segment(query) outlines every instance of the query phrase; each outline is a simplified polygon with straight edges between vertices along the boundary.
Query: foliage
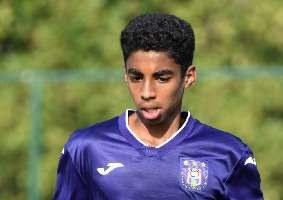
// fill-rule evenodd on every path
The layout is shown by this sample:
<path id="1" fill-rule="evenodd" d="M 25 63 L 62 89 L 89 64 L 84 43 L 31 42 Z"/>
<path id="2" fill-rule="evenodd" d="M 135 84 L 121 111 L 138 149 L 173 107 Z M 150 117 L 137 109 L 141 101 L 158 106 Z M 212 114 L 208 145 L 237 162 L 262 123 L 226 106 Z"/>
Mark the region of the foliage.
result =
<path id="1" fill-rule="evenodd" d="M 58 159 L 62 147 L 73 130 L 117 115 L 132 105 L 126 88 L 122 81 L 113 80 L 111 71 L 122 70 L 123 62 L 119 45 L 120 31 L 133 16 L 149 11 L 159 11 L 173 13 L 191 22 L 196 32 L 196 44 L 195 63 L 199 71 L 208 70 L 240 68 L 244 70 L 248 68 L 259 68 L 283 64 L 283 39 L 282 35 L 283 2 L 279 0 L 266 1 L 254 0 L 247 1 L 239 0 L 212 0 L 204 1 L 188 0 L 165 1 L 157 0 L 130 1 L 104 0 L 71 0 L 49 1 L 34 0 L 28 1 L 16 0 L 0 0 L 0 131 L 1 160 L 0 171 L 0 199 L 25 199 L 27 195 L 28 163 L 28 152 L 31 126 L 30 99 L 31 92 L 29 83 L 23 72 L 28 69 L 35 70 L 49 70 L 106 68 L 110 70 L 103 81 L 94 83 L 82 80 L 78 82 L 44 82 L 42 90 L 43 101 L 42 114 L 43 127 L 41 144 L 40 187 L 42 199 L 50 199 L 53 191 Z M 230 79 L 224 76 L 205 79 L 204 75 L 200 74 L 198 83 L 185 95 L 184 108 L 190 110 L 195 117 L 213 126 L 232 132 L 240 137 L 252 147 L 256 156 L 259 169 L 261 173 L 265 198 L 275 200 L 283 199 L 283 191 L 281 187 L 283 180 L 282 166 L 283 160 L 280 156 L 283 126 L 283 81 L 282 76 L 261 76 L 245 79 L 240 76 Z M 11 82 L 2 82 L 4 72 L 22 73 L 21 81 Z"/>

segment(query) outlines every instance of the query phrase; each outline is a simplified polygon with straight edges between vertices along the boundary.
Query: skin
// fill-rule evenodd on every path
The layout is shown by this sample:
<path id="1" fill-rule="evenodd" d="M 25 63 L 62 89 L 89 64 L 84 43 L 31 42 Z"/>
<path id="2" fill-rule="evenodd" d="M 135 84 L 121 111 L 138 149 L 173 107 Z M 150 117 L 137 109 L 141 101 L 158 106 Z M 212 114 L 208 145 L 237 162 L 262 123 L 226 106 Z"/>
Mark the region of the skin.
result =
<path id="1" fill-rule="evenodd" d="M 193 65 L 189 66 L 184 76 L 181 73 L 181 66 L 165 52 L 147 51 L 139 50 L 132 53 L 127 59 L 126 64 L 125 80 L 127 83 L 129 91 L 138 110 L 129 117 L 129 127 L 133 130 L 137 137 L 150 146 L 157 146 L 163 143 L 173 134 L 178 130 L 184 121 L 181 116 L 182 101 L 184 90 L 192 85 L 196 79 L 196 71 Z"/>

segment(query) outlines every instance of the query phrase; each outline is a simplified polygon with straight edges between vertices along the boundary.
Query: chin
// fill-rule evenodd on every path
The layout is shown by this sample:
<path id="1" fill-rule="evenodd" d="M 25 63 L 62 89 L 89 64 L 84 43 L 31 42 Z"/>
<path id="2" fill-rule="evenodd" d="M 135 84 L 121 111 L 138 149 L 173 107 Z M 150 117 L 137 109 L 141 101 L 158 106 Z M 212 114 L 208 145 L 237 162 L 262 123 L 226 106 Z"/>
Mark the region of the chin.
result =
<path id="1" fill-rule="evenodd" d="M 142 119 L 142 120 L 145 125 L 157 125 L 162 124 L 162 120 L 157 119 L 151 120 L 146 119 Z"/>

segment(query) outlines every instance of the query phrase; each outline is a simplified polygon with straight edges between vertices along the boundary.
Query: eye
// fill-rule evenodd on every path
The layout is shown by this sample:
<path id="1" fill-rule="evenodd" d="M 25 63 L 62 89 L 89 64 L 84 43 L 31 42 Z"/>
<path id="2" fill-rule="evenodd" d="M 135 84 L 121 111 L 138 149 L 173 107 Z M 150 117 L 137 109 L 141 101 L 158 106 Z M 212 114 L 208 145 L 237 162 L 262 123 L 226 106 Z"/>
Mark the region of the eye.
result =
<path id="1" fill-rule="evenodd" d="M 170 77 L 158 77 L 157 79 L 160 83 L 164 83 L 169 81 Z"/>
<path id="2" fill-rule="evenodd" d="M 129 75 L 130 80 L 133 82 L 137 82 L 141 81 L 143 77 L 140 75 Z"/>

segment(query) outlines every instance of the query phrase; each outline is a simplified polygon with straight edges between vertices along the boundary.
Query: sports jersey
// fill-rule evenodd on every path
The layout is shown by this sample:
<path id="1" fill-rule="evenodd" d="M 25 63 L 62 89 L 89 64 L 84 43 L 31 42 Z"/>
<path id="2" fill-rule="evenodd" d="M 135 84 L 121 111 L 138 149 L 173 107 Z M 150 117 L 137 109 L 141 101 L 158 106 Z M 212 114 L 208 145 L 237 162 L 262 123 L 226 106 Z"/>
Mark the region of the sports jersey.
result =
<path id="1" fill-rule="evenodd" d="M 211 127 L 200 122 L 192 117 L 189 112 L 181 112 L 182 117 L 186 119 L 181 128 L 166 141 L 157 147 L 148 146 L 138 139 L 128 125 L 128 116 L 135 111 L 128 110 L 121 115 L 114 118 L 74 132 L 64 147 L 59 163 L 56 188 L 53 198 L 55 200 L 178 200 L 205 200 L 209 199 L 226 200 L 259 200 L 263 198 L 260 186 L 260 178 L 252 152 L 249 147 L 238 138 L 228 133 Z"/>

